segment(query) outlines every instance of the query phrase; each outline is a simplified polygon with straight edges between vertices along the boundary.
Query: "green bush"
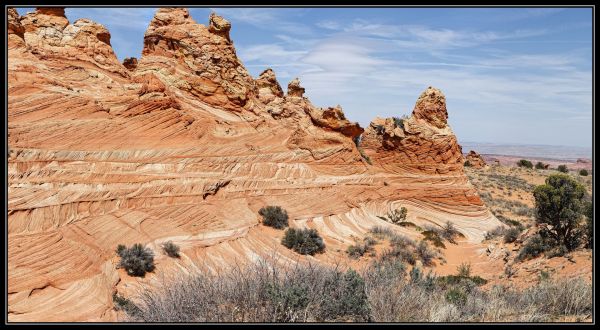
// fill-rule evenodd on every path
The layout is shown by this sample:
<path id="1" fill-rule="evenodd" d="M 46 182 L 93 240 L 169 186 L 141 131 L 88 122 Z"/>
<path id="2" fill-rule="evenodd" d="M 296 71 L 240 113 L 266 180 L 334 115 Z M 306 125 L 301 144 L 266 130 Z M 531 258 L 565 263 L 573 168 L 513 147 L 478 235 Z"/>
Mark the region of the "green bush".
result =
<path id="1" fill-rule="evenodd" d="M 462 277 L 470 277 L 471 271 L 471 265 L 468 263 L 461 263 L 457 268 L 457 276 Z"/>
<path id="2" fill-rule="evenodd" d="M 545 167 L 543 163 L 538 161 L 535 166 L 536 169 L 544 169 Z"/>
<path id="3" fill-rule="evenodd" d="M 140 310 L 131 300 L 119 295 L 116 291 L 113 294 L 113 300 L 114 306 L 116 310 L 122 310 L 128 314 L 134 316 L 140 313 Z"/>
<path id="4" fill-rule="evenodd" d="M 504 233 L 504 242 L 507 243 L 512 243 L 516 241 L 518 237 L 521 232 L 522 231 L 517 228 L 513 227 L 512 228 L 508 228 Z"/>
<path id="5" fill-rule="evenodd" d="M 552 248 L 548 241 L 538 234 L 531 237 L 526 241 L 519 251 L 516 260 L 521 261 L 536 257 Z"/>
<path id="6" fill-rule="evenodd" d="M 466 160 L 464 163 L 464 167 L 471 167 L 472 165 L 469 160 Z"/>
<path id="7" fill-rule="evenodd" d="M 165 242 L 162 246 L 163 251 L 170 257 L 177 258 L 181 257 L 180 256 L 179 251 L 180 253 L 180 247 L 175 244 L 171 241 Z"/>
<path id="8" fill-rule="evenodd" d="M 282 244 L 288 248 L 292 249 L 296 252 L 305 255 L 313 255 L 324 251 L 325 247 L 323 240 L 315 229 L 300 229 L 290 228 L 286 230 L 283 240 L 282 238 Z"/>
<path id="9" fill-rule="evenodd" d="M 448 220 L 442 228 L 440 234 L 441 237 L 451 243 L 456 244 L 456 238 L 459 237 L 464 237 L 464 235 L 457 230 L 453 224 L 449 221 Z"/>
<path id="10" fill-rule="evenodd" d="M 517 165 L 520 167 L 530 168 L 529 169 L 533 168 L 533 164 L 528 160 L 522 159 L 517 162 Z"/>
<path id="11" fill-rule="evenodd" d="M 154 254 L 150 248 L 144 247 L 141 243 L 136 243 L 131 248 L 127 248 L 123 245 L 119 245 L 117 248 L 117 252 L 121 259 L 118 265 L 118 268 L 124 268 L 130 276 L 144 276 L 146 272 L 151 272 L 155 269 L 154 260 Z"/>
<path id="12" fill-rule="evenodd" d="M 282 229 L 288 226 L 288 215 L 286 211 L 279 206 L 268 206 L 260 209 L 258 213 L 263 217 L 263 224 L 277 229 Z"/>
<path id="13" fill-rule="evenodd" d="M 354 245 L 350 245 L 347 249 L 346 253 L 347 252 L 350 257 L 355 258 L 360 258 L 366 253 L 372 250 L 372 244 L 373 246 L 376 242 L 373 238 L 369 237 L 366 237 L 363 241 L 363 243 L 361 243 Z"/>
<path id="14" fill-rule="evenodd" d="M 523 224 L 520 222 L 506 217 L 502 215 L 499 214 L 495 216 L 499 219 L 497 220 L 499 220 L 505 224 L 511 226 L 511 227 L 515 227 L 522 231 L 524 228 Z"/>
<path id="15" fill-rule="evenodd" d="M 370 311 L 368 299 L 365 290 L 365 280 L 355 271 L 351 269 L 343 273 L 337 273 L 333 276 L 326 279 L 324 287 L 324 293 L 329 299 L 325 300 L 321 308 L 321 319 L 326 320 L 355 321 L 368 321 L 370 317 Z"/>
<path id="16" fill-rule="evenodd" d="M 460 289 L 456 288 L 452 288 L 446 292 L 446 301 L 455 305 L 463 306 L 466 304 L 467 300 L 467 294 L 463 291 Z"/>
<path id="17" fill-rule="evenodd" d="M 536 209 L 536 222 L 539 224 L 551 225 L 551 228 L 545 227 L 540 234 L 548 237 L 551 241 L 553 246 L 563 245 L 570 251 L 578 247 L 580 243 L 580 239 L 583 233 L 579 228 L 579 223 L 584 209 L 584 197 L 586 193 L 585 187 L 568 175 L 562 174 L 555 174 L 546 178 L 545 184 L 536 187 L 533 194 L 535 199 Z"/>
<path id="18" fill-rule="evenodd" d="M 566 165 L 559 165 L 557 168 L 558 171 L 564 173 L 568 173 L 569 171 Z"/>
<path id="19" fill-rule="evenodd" d="M 396 224 L 401 224 L 406 220 L 407 214 L 407 210 L 404 206 L 399 209 L 393 210 L 387 213 L 387 221 Z"/>
<path id="20" fill-rule="evenodd" d="M 545 253 L 546 257 L 550 258 L 559 257 L 565 256 L 568 252 L 568 250 L 564 245 L 560 245 L 551 249 Z"/>
<path id="21" fill-rule="evenodd" d="M 436 257 L 436 253 L 430 249 L 426 242 L 424 241 L 420 241 L 415 250 L 416 255 L 417 255 L 422 262 L 424 266 L 431 266 L 434 258 Z"/>
<path id="22" fill-rule="evenodd" d="M 268 301 L 275 306 L 279 307 L 276 312 L 274 321 L 279 322 L 290 322 L 290 311 L 300 311 L 305 309 L 310 302 L 309 289 L 306 284 L 295 279 L 284 284 L 274 283 L 267 283 L 266 290 Z"/>
<path id="23" fill-rule="evenodd" d="M 579 171 L 579 175 L 584 176 L 588 176 L 589 174 L 587 170 L 586 169 L 582 169 Z"/>

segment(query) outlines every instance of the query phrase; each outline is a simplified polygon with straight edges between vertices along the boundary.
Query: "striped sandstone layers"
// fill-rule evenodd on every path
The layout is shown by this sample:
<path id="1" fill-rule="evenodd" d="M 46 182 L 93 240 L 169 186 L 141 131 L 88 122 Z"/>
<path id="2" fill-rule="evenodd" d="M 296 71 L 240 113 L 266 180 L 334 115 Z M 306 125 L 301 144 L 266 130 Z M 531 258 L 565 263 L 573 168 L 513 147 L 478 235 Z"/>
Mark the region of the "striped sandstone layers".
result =
<path id="1" fill-rule="evenodd" d="M 281 205 L 290 214 L 290 226 L 318 228 L 328 247 L 326 254 L 305 258 L 327 263 L 343 257 L 343 252 L 354 236 L 362 236 L 374 225 L 393 226 L 376 217 L 402 205 L 408 207 L 409 220 L 419 224 L 452 222 L 472 241 L 482 240 L 483 232 L 499 224 L 478 198 L 461 169 L 460 148 L 445 121 L 446 110 L 438 92 L 428 93 L 400 132 L 381 119 L 385 134 L 377 136 L 370 126 L 363 134 L 363 144 L 374 165 L 364 161 L 353 140 L 364 132 L 361 126 L 346 119 L 340 106 L 322 109 L 310 104 L 298 80 L 291 81 L 285 94 L 271 69 L 253 79 L 237 57 L 229 33 L 231 26 L 224 18 L 211 14 L 207 26 L 195 23 L 186 9 L 159 9 L 146 31 L 142 58 L 119 63 L 110 45 L 110 33 L 101 25 L 83 18 L 70 24 L 61 8 L 45 8 L 21 17 L 12 9 L 8 9 L 8 159 L 8 288 L 9 321 L 105 321 L 118 319 L 111 300 L 114 291 L 127 294 L 141 283 L 149 283 L 161 274 L 199 269 L 215 270 L 240 261 L 251 261 L 274 254 L 294 260 L 299 257 L 279 244 L 283 232 L 259 225 L 258 209 L 269 204 Z M 122 269 L 116 270 L 116 245 L 144 242 L 156 252 L 157 271 L 142 279 L 129 277 Z M 182 247 L 182 259 L 173 260 L 161 254 L 159 244 L 170 239 Z"/>

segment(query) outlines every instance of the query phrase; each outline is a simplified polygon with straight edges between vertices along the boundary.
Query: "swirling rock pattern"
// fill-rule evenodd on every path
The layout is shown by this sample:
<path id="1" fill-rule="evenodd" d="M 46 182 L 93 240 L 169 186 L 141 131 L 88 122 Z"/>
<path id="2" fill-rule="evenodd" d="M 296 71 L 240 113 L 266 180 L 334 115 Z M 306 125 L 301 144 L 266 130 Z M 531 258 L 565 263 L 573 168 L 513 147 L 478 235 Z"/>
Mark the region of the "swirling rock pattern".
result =
<path id="1" fill-rule="evenodd" d="M 499 224 L 480 201 L 461 170 L 460 149 L 449 127 L 437 128 L 442 107 L 434 97 L 433 109 L 425 103 L 397 134 L 388 121 L 381 121 L 385 133 L 378 136 L 371 126 L 365 133 L 365 149 L 375 161 L 372 167 L 364 162 L 353 140 L 363 129 L 345 119 L 340 108 L 316 109 L 295 80 L 285 95 L 271 70 L 254 81 L 237 58 L 229 35 L 230 23 L 212 14 L 207 28 L 194 22 L 185 8 L 159 8 L 145 35 L 143 55 L 135 66 L 119 63 L 110 45 L 110 34 L 103 26 L 84 18 L 70 24 L 61 8 L 45 9 L 21 17 L 9 8 L 8 101 L 8 296 L 10 321 L 114 321 L 120 316 L 113 310 L 112 295 L 115 290 L 126 293 L 140 283 L 151 283 L 163 272 L 192 271 L 199 268 L 215 270 L 238 261 L 251 261 L 274 254 L 293 261 L 299 257 L 279 244 L 283 232 L 259 225 L 258 209 L 266 205 L 280 205 L 289 211 L 291 226 L 318 228 L 330 250 L 316 259 L 327 264 L 336 257 L 353 236 L 364 235 L 372 225 L 393 226 L 376 217 L 402 205 L 409 209 L 409 218 L 416 223 L 452 221 L 471 241 L 481 240 L 483 233 Z M 156 253 L 157 272 L 138 280 L 117 269 L 116 245 L 138 243 L 149 245 Z M 169 239 L 182 247 L 182 259 L 173 260 L 160 253 L 160 244 Z M 427 116 L 430 109 L 435 110 L 430 121 Z"/>

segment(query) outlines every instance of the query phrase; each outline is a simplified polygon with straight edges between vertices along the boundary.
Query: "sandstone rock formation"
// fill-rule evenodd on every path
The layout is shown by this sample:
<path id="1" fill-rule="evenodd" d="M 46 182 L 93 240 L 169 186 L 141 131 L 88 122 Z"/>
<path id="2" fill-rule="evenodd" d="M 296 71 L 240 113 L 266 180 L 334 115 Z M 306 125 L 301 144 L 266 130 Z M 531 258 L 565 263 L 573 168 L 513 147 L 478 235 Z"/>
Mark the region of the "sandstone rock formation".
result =
<path id="1" fill-rule="evenodd" d="M 124 67 L 131 71 L 136 69 L 137 67 L 137 58 L 133 57 L 129 57 L 124 59 L 123 64 Z"/>
<path id="2" fill-rule="evenodd" d="M 476 151 L 471 150 L 467 155 L 465 158 L 469 163 L 471 167 L 479 169 L 483 168 L 487 165 L 482 156 L 475 152 Z"/>
<path id="3" fill-rule="evenodd" d="M 255 82 L 238 59 L 234 48 L 229 38 L 230 23 L 215 14 L 211 14 L 208 28 L 195 22 L 190 16 L 188 10 L 184 8 L 160 8 L 151 22 L 144 36 L 144 46 L 141 59 L 138 64 L 137 73 L 153 72 L 170 88 L 178 92 L 182 93 L 182 97 L 189 97 L 232 111 L 239 111 L 252 105 L 247 103 L 257 94 Z"/>
<path id="4" fill-rule="evenodd" d="M 70 24 L 60 8 L 43 9 L 22 17 L 9 9 L 8 90 L 8 316 L 10 321 L 115 321 L 119 315 L 113 309 L 112 295 L 116 291 L 127 296 L 143 283 L 152 283 L 164 273 L 203 269 L 214 271 L 222 267 L 275 254 L 286 260 L 298 260 L 298 255 L 280 246 L 281 232 L 260 225 L 258 209 L 272 203 L 287 209 L 292 227 L 318 228 L 328 247 L 327 253 L 311 258 L 327 264 L 344 255 L 345 246 L 377 224 L 412 236 L 418 232 L 393 226 L 377 217 L 393 209 L 407 206 L 409 220 L 417 224 L 453 222 L 471 242 L 483 239 L 483 233 L 500 224 L 480 201 L 462 171 L 461 150 L 445 120 L 447 115 L 441 92 L 430 88 L 419 100 L 412 116 L 399 127 L 391 120 L 377 120 L 364 132 L 364 149 L 375 161 L 372 167 L 364 162 L 353 140 L 363 129 L 347 120 L 339 107 L 322 109 L 312 106 L 298 80 L 291 82 L 285 95 L 271 70 L 254 80 L 242 65 L 229 38 L 230 23 L 216 15 L 211 15 L 208 28 L 194 22 L 185 8 L 159 8 L 144 35 L 144 50 L 136 66 L 118 62 L 110 44 L 110 33 L 101 25 L 83 18 Z M 156 252 L 157 271 L 142 279 L 129 277 L 122 269 L 117 269 L 116 245 L 146 244 Z M 175 260 L 162 255 L 159 245 L 169 239 L 181 247 L 182 258 Z"/>
<path id="5" fill-rule="evenodd" d="M 447 114 L 445 97 L 440 90 L 429 87 L 419 97 L 411 116 L 407 118 L 375 118 L 365 132 L 361 143 L 368 155 L 382 167 L 399 166 L 415 171 L 430 174 L 448 174 L 452 173 L 462 176 L 462 152 L 454 134 L 447 123 Z"/>

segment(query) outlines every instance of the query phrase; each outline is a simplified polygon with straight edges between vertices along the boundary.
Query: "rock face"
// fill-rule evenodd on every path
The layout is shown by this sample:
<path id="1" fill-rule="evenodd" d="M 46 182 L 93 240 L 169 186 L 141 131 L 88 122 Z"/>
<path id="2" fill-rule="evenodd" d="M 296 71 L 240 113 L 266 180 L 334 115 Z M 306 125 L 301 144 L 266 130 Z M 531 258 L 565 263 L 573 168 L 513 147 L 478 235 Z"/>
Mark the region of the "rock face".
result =
<path id="1" fill-rule="evenodd" d="M 468 161 L 471 167 L 479 169 L 483 168 L 487 165 L 483 158 L 479 154 L 472 150 L 467 154 L 466 158 L 465 156 L 467 162 Z"/>
<path id="2" fill-rule="evenodd" d="M 52 8 L 19 17 L 15 10 L 8 10 L 9 34 L 8 67 L 8 317 L 10 321 L 115 321 L 118 317 L 111 298 L 115 291 L 127 296 L 166 273 L 200 269 L 211 270 L 276 254 L 294 261 L 298 256 L 280 245 L 280 236 L 260 225 L 258 210 L 265 205 L 279 205 L 288 211 L 291 226 L 316 228 L 324 238 L 328 251 L 314 258 L 324 264 L 343 257 L 347 245 L 376 225 L 394 226 L 376 217 L 405 205 L 409 220 L 417 224 L 453 222 L 471 242 L 483 239 L 483 233 L 500 224 L 478 199 L 462 171 L 460 148 L 449 127 L 440 127 L 446 112 L 437 92 L 418 103 L 414 114 L 399 129 L 392 120 L 377 120 L 363 133 L 364 147 L 375 163 L 367 166 L 353 140 L 363 129 L 346 119 L 340 107 L 322 109 L 312 106 L 298 80 L 291 82 L 285 95 L 271 69 L 254 81 L 238 59 L 229 36 L 230 24 L 215 14 L 210 16 L 208 28 L 194 22 L 185 8 L 160 8 L 145 33 L 143 54 L 135 67 L 134 61 L 119 63 L 110 44 L 110 34 L 103 26 L 83 18 L 70 24 L 61 8 Z M 143 243 L 155 251 L 157 271 L 142 278 L 132 278 L 116 266 L 118 259 L 114 253 L 117 244 Z M 182 258 L 176 260 L 162 255 L 159 244 L 170 239 L 181 247 Z M 400 227 L 400 232 L 417 237 L 418 233 Z"/>
<path id="3" fill-rule="evenodd" d="M 362 144 L 368 155 L 382 166 L 391 166 L 400 165 L 413 170 L 431 174 L 443 174 L 454 173 L 462 176 L 462 151 L 453 132 L 447 123 L 447 114 L 444 94 L 437 89 L 430 87 L 418 98 L 411 117 L 404 118 L 390 118 L 384 119 L 376 118 L 365 131 Z"/>
<path id="4" fill-rule="evenodd" d="M 446 100 L 444 95 L 441 91 L 430 86 L 420 95 L 415 105 L 413 112 L 413 116 L 417 119 L 422 120 L 437 128 L 442 129 L 447 127 L 447 122 L 448 114 L 446 108 Z"/>
<path id="5" fill-rule="evenodd" d="M 133 57 L 127 57 L 129 58 L 125 58 L 123 62 L 123 66 L 129 70 L 132 71 L 136 69 L 138 63 L 137 58 Z"/>
<path id="6" fill-rule="evenodd" d="M 8 36 L 8 44 L 9 48 L 14 48 L 25 47 L 24 36 L 25 29 L 21 23 L 18 12 L 13 8 L 8 8 L 7 12 Z"/>
<path id="7" fill-rule="evenodd" d="M 339 105 L 335 107 L 330 107 L 321 111 L 313 109 L 309 112 L 310 117 L 315 125 L 337 131 L 353 139 L 361 135 L 365 130 L 357 123 L 349 122 L 346 118 L 340 106 Z"/>
<path id="8" fill-rule="evenodd" d="M 188 10 L 184 8 L 160 8 L 151 22 L 144 36 L 144 48 L 136 72 L 141 73 L 152 71 L 171 89 L 184 93 L 189 97 L 200 100 L 208 104 L 224 108 L 231 111 L 241 111 L 246 105 L 251 106 L 248 102 L 257 94 L 255 82 L 237 58 L 235 50 L 229 38 L 230 23 L 215 14 L 211 14 L 208 28 L 201 24 L 196 23 L 190 16 Z"/>

